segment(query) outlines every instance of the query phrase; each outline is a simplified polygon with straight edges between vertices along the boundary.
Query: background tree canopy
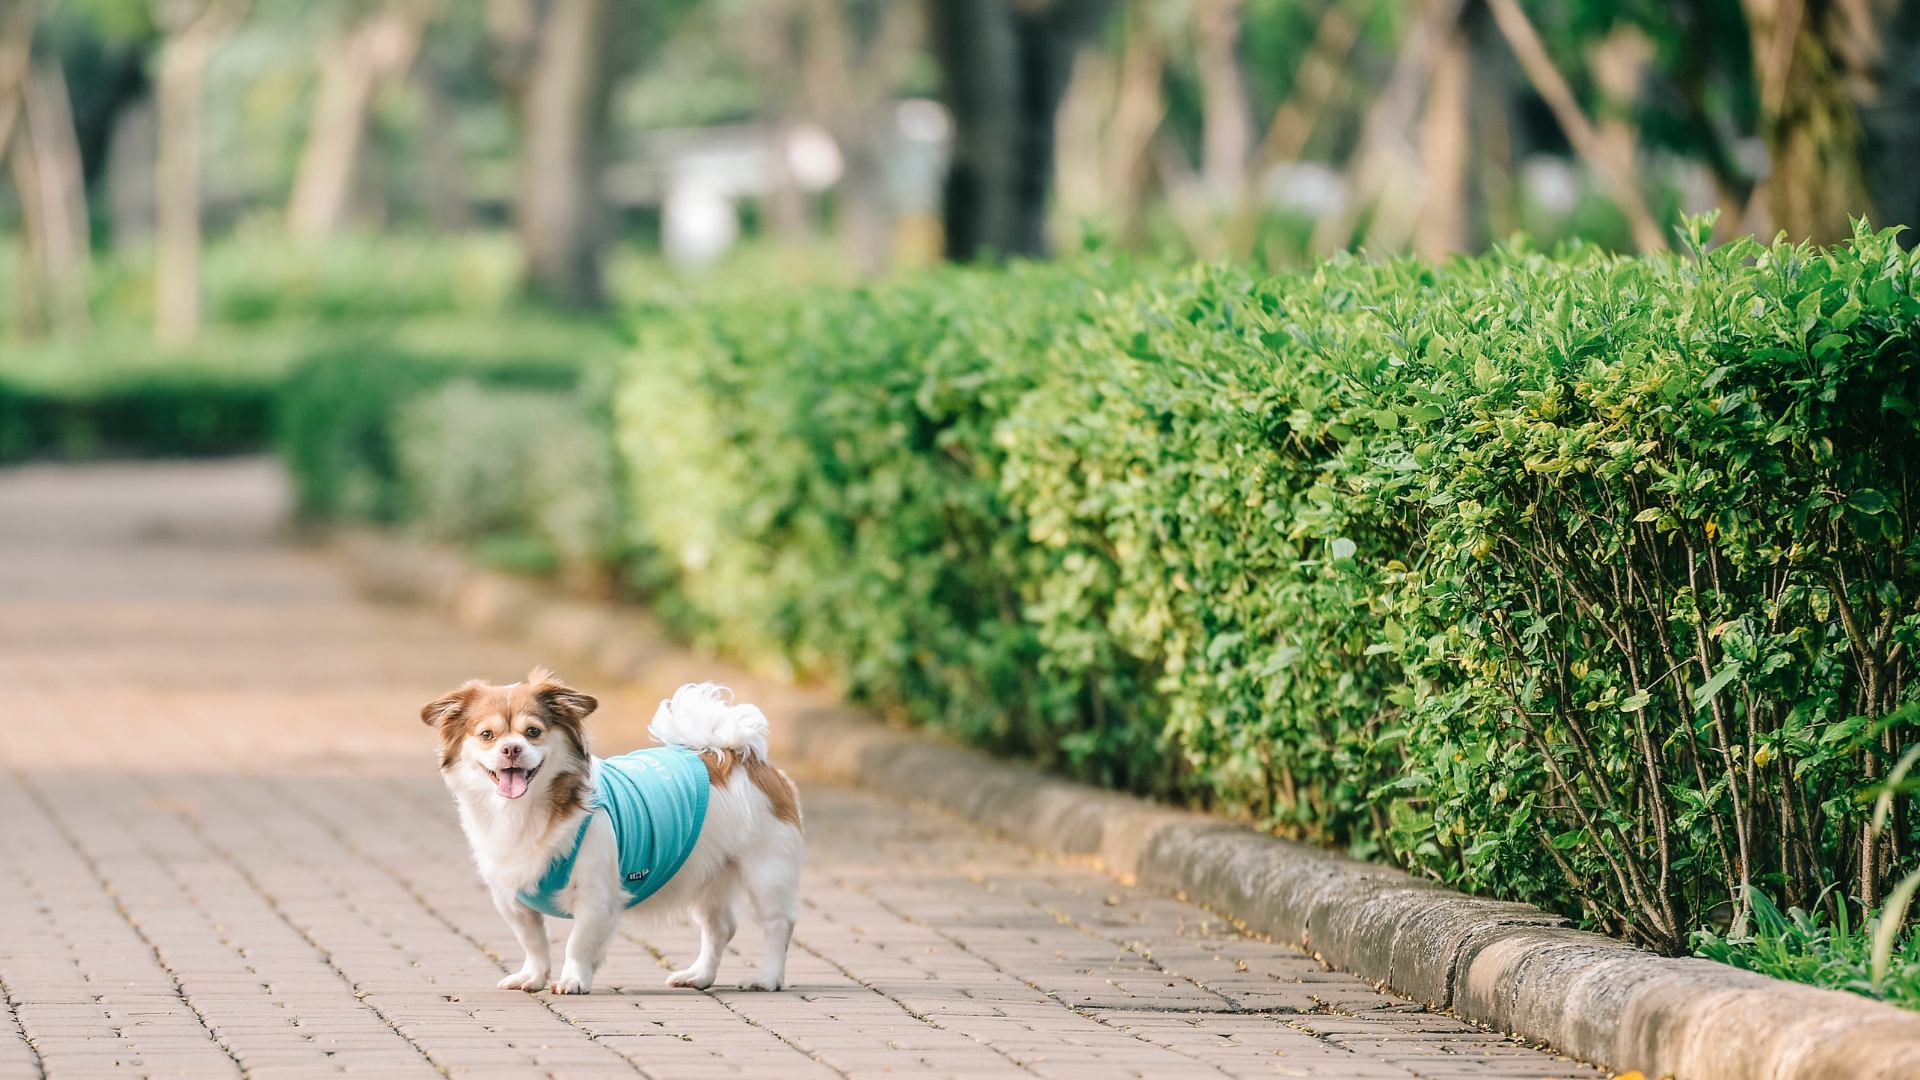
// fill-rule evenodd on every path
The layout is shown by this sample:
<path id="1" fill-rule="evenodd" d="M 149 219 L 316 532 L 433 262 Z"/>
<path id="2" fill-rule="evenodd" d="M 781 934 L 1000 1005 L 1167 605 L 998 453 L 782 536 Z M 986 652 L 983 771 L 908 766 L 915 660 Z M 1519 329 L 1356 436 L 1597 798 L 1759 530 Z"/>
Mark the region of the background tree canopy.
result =
<path id="1" fill-rule="evenodd" d="M 866 274 L 937 258 L 1028 255 L 1109 242 L 1160 256 L 1238 257 L 1274 267 L 1361 244 L 1374 251 L 1477 252 L 1521 229 L 1543 244 L 1574 237 L 1622 252 L 1667 246 L 1680 213 L 1719 211 L 1714 243 L 1745 235 L 1831 242 L 1847 236 L 1849 214 L 1896 225 L 1920 215 L 1920 7 L 1904 0 L 1054 0 L 491 0 L 483 5 L 413 0 L 5 0 L 0 5 L 0 142 L 9 163 L 0 227 L 17 248 L 7 327 L 16 336 L 82 331 L 96 318 L 133 313 L 174 344 L 194 339 L 206 319 L 201 243 L 253 229 L 311 242 L 342 232 L 514 230 L 529 292 L 580 307 L 608 301 L 608 262 L 628 250 L 703 264 L 743 237 L 792 244 L 830 235 L 839 262 Z"/>

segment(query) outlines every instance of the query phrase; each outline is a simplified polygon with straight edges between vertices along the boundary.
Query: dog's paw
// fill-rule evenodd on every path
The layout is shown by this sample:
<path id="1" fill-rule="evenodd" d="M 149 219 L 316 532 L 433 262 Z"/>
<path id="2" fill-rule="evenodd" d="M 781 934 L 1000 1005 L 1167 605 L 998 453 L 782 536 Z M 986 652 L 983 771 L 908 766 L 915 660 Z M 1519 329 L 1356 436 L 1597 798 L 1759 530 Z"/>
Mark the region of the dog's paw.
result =
<path id="1" fill-rule="evenodd" d="M 500 990 L 522 990 L 531 991 L 538 990 L 548 979 L 547 973 L 523 970 L 502 980 L 496 985 Z"/>
<path id="2" fill-rule="evenodd" d="M 584 978 L 576 974 L 563 973 L 560 977 L 554 980 L 546 989 L 555 994 L 590 994 L 591 983 L 589 978 Z"/>
<path id="3" fill-rule="evenodd" d="M 666 983 L 669 987 L 679 987 L 705 990 L 713 984 L 715 977 L 714 973 L 703 973 L 691 968 L 685 970 L 674 972 L 667 978 Z"/>
<path id="4" fill-rule="evenodd" d="M 739 986 L 739 990 L 748 991 L 773 992 L 782 989 L 781 981 L 765 977 L 741 982 Z"/>

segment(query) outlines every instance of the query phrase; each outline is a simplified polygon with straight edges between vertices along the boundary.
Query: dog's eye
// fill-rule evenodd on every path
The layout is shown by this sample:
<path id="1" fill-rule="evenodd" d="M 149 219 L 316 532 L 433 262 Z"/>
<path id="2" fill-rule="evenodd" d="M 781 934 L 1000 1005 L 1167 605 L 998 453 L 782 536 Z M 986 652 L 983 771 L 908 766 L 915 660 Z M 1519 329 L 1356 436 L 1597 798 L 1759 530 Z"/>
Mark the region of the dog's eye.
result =
<path id="1" fill-rule="evenodd" d="M 495 735 L 489 730 L 483 730 L 478 736 L 484 741 L 492 741 Z"/>
<path id="2" fill-rule="evenodd" d="M 529 727 L 525 733 L 526 737 L 530 739 L 535 739 L 539 737 L 542 731 L 537 727 Z"/>

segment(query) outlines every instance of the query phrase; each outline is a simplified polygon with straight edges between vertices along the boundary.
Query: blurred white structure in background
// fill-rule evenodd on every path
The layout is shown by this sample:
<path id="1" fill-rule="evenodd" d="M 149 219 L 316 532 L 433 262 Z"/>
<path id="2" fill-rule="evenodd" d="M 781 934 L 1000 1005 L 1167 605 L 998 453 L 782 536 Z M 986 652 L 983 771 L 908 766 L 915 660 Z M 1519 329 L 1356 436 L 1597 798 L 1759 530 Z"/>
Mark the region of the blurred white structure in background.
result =
<path id="1" fill-rule="evenodd" d="M 669 190 L 662 206 L 661 228 L 663 249 L 670 260 L 681 264 L 702 265 L 712 261 L 732 246 L 739 234 L 738 217 L 732 202 L 722 189 L 696 183 L 678 184 Z"/>
<path id="2" fill-rule="evenodd" d="M 785 188 L 813 195 L 830 189 L 844 177 L 846 163 L 839 145 L 824 128 L 809 123 L 783 129 L 765 124 L 656 131 L 648 134 L 633 157 L 609 166 L 602 176 L 603 195 L 614 207 L 660 207 L 663 250 L 671 260 L 690 267 L 710 263 L 731 247 L 740 235 L 738 200 L 768 197 Z M 887 119 L 879 141 L 889 200 L 897 212 L 936 211 L 953 127 L 944 107 L 930 100 L 912 99 L 898 102 L 881 114 Z"/>
<path id="3" fill-rule="evenodd" d="M 1337 214 L 1345 208 L 1347 197 L 1346 183 L 1342 173 L 1327 163 L 1315 161 L 1293 161 L 1275 165 L 1262 179 L 1262 192 L 1270 206 L 1314 218 Z"/>
<path id="4" fill-rule="evenodd" d="M 941 190 L 948 163 L 953 124 L 947 109 L 938 102 L 926 99 L 908 99 L 896 103 L 891 110 L 892 129 L 882 141 L 885 148 L 884 168 L 888 192 L 896 213 L 938 216 L 941 202 Z"/>
<path id="5" fill-rule="evenodd" d="M 789 130 L 784 141 L 780 160 L 793 184 L 801 190 L 812 193 L 827 190 L 844 175 L 845 162 L 838 145 L 830 134 L 819 125 L 803 124 Z"/>
<path id="6" fill-rule="evenodd" d="M 1528 159 L 1523 166 L 1521 176 L 1522 184 L 1527 193 L 1542 210 L 1554 217 L 1563 217 L 1572 212 L 1578 202 L 1582 188 L 1581 179 L 1570 162 L 1563 158 L 1538 154 Z"/>

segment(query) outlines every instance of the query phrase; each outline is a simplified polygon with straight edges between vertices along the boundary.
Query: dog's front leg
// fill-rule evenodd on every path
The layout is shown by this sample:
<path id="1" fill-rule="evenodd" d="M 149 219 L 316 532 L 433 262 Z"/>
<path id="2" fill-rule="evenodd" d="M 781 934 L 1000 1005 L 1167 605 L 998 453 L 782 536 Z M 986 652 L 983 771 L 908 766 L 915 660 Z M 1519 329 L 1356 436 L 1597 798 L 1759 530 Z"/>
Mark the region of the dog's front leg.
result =
<path id="1" fill-rule="evenodd" d="M 624 905 L 616 898 L 596 898 L 594 903 L 577 903 L 573 927 L 566 944 L 564 963 L 560 977 L 550 985 L 551 992 L 558 994 L 590 994 L 594 973 L 604 961 L 610 940 L 618 928 Z"/>
<path id="2" fill-rule="evenodd" d="M 546 985 L 551 971 L 550 946 L 542 915 L 523 904 L 514 895 L 496 892 L 493 897 L 497 908 L 512 929 L 525 953 L 525 958 L 521 971 L 498 982 L 499 989 L 536 990 Z"/>
<path id="3" fill-rule="evenodd" d="M 571 878 L 573 927 L 567 940 L 562 972 L 548 987 L 555 994 L 590 994 L 595 971 L 604 961 L 609 943 L 617 930 L 626 905 L 626 895 L 620 883 L 618 854 L 610 821 L 600 811 L 583 841 Z"/>

